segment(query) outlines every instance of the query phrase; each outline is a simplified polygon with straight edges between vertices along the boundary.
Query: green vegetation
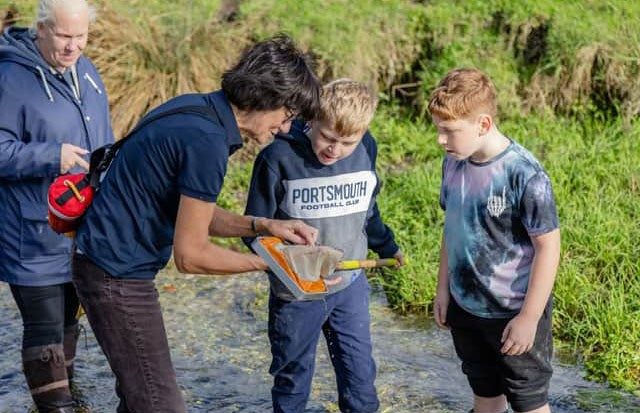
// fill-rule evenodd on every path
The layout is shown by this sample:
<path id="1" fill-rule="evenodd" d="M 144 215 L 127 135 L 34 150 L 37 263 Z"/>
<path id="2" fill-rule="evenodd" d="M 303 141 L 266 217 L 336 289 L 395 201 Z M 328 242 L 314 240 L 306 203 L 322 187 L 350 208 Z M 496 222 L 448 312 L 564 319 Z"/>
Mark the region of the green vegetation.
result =
<path id="1" fill-rule="evenodd" d="M 390 303 L 401 312 L 429 311 L 435 284 L 442 219 L 438 201 L 441 154 L 425 110 L 427 95 L 440 77 L 455 66 L 476 66 L 489 73 L 499 89 L 501 130 L 537 154 L 553 180 L 562 227 L 563 247 L 562 260 L 555 291 L 555 335 L 562 350 L 582 361 L 592 377 L 632 391 L 640 389 L 640 168 L 640 120 L 640 3 L 623 0 L 575 0 L 457 1 L 361 0 L 293 1 L 257 0 L 233 1 L 181 0 L 123 1 L 104 1 L 88 52 L 103 72 L 110 93 L 116 129 L 121 136 L 144 112 L 166 98 L 189 91 L 207 91 L 216 87 L 221 73 L 245 45 L 279 31 L 287 31 L 314 54 L 323 79 L 350 76 L 377 86 L 383 102 L 372 129 L 379 142 L 379 169 L 385 184 L 379 201 L 382 214 L 395 231 L 412 264 L 403 270 L 386 272 L 377 278 L 384 284 Z M 220 204 L 241 212 L 251 167 L 245 152 L 235 155 Z M 23 12 L 36 3 L 32 0 L 20 6 Z"/>
<path id="2" fill-rule="evenodd" d="M 393 83 L 398 75 L 407 71 L 412 61 L 416 58 L 420 46 L 416 38 L 424 8 L 403 0 L 343 0 L 323 2 L 309 1 L 253 0 L 242 2 L 242 16 L 248 20 L 258 22 L 251 30 L 256 37 L 262 38 L 281 30 L 292 35 L 301 45 L 309 48 L 318 59 L 318 73 L 325 79 L 332 79 L 346 76 L 364 80 L 372 84 L 387 87 Z M 321 6 L 322 12 L 318 12 Z"/>

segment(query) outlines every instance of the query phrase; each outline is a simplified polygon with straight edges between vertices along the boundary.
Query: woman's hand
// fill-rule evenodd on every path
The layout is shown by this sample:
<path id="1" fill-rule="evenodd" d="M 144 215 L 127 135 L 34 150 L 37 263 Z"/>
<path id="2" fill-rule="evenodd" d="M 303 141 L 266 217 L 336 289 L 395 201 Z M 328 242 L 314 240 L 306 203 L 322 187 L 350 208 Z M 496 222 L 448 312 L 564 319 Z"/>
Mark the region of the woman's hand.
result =
<path id="1" fill-rule="evenodd" d="M 315 245 L 318 235 L 318 230 L 315 228 L 306 224 L 302 221 L 298 220 L 278 220 L 263 218 L 258 218 L 256 221 L 256 229 L 258 233 L 262 233 L 266 232 L 270 234 L 295 244 L 300 244 Z"/>

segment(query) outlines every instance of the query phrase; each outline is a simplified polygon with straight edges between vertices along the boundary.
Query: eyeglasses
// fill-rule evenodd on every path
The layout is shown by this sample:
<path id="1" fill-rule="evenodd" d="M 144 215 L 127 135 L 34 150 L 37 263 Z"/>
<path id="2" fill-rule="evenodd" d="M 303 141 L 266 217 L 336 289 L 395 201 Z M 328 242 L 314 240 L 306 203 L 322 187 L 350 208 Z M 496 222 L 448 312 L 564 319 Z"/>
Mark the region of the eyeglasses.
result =
<path id="1" fill-rule="evenodd" d="M 297 112 L 287 108 L 286 111 L 286 117 L 284 121 L 282 123 L 284 124 L 293 121 L 298 115 L 298 113 Z"/>

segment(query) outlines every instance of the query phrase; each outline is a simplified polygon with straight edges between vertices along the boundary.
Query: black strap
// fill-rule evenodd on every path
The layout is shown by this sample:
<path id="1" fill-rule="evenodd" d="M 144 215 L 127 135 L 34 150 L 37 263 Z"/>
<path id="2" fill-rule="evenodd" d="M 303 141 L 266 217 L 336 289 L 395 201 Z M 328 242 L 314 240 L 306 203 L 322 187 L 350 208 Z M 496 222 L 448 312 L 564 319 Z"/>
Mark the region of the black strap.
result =
<path id="1" fill-rule="evenodd" d="M 209 106 L 192 105 L 188 106 L 179 107 L 148 117 L 142 119 L 135 128 L 124 137 L 112 145 L 112 148 L 117 151 L 129 138 L 141 129 L 157 119 L 176 114 L 191 112 L 197 113 L 205 117 L 210 116 L 217 117 L 217 112 Z"/>
<path id="2" fill-rule="evenodd" d="M 90 170 L 88 174 L 89 183 L 94 187 L 98 186 L 101 173 L 107 170 L 118 151 L 126 141 L 134 135 L 141 129 L 151 123 L 161 118 L 176 114 L 189 112 L 196 113 L 204 117 L 217 117 L 217 112 L 209 106 L 195 105 L 190 105 L 174 108 L 145 118 L 137 124 L 135 128 L 124 137 L 115 143 L 110 145 L 103 146 L 92 153 L 90 163 Z"/>
<path id="3" fill-rule="evenodd" d="M 62 193 L 59 197 L 54 200 L 58 205 L 62 206 L 72 198 L 75 194 L 71 189 L 67 189 L 66 191 Z M 80 191 L 87 187 L 90 183 L 88 178 L 86 176 L 75 185 L 77 190 Z"/>

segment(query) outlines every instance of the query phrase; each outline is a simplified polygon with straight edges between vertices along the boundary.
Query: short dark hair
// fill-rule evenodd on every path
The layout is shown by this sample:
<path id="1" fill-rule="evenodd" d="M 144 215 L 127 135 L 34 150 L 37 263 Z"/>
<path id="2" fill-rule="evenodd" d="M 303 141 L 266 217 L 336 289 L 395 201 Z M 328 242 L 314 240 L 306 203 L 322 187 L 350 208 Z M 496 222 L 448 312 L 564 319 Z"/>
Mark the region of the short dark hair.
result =
<path id="1" fill-rule="evenodd" d="M 274 37 L 257 43 L 245 51 L 234 66 L 223 74 L 221 86 L 227 97 L 232 104 L 241 110 L 274 110 L 284 107 L 302 117 L 306 119 L 312 119 L 316 114 L 319 108 L 320 83 L 312 71 L 310 57 L 298 49 L 291 38 L 283 34 L 279 34 Z"/>

